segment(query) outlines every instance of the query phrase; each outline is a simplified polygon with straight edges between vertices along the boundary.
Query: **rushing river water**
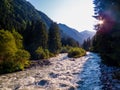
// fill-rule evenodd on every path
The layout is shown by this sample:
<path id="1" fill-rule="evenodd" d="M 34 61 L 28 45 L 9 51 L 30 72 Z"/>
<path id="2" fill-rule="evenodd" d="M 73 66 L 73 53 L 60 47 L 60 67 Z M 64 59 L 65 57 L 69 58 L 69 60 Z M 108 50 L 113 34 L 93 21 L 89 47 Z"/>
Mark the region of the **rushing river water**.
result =
<path id="1" fill-rule="evenodd" d="M 67 57 L 67 54 L 60 54 L 56 57 L 50 59 L 52 65 L 43 67 L 37 66 L 27 70 L 14 73 L 2 75 L 0 77 L 0 90 L 100 90 L 102 89 L 102 85 L 100 79 L 101 74 L 100 65 L 101 61 L 98 55 L 90 52 L 88 52 L 86 56 L 79 58 L 74 59 L 70 58 Z"/>
<path id="2" fill-rule="evenodd" d="M 101 71 L 100 68 L 101 70 L 100 66 L 101 60 L 98 55 L 97 55 L 93 53 L 88 53 L 86 57 L 87 58 L 88 58 L 86 62 L 84 63 L 83 67 L 84 67 L 82 72 L 81 72 L 79 76 L 80 80 L 79 82 L 80 88 L 79 86 L 78 90 L 101 90 L 102 88 L 101 80 L 100 79 L 101 75 Z"/>

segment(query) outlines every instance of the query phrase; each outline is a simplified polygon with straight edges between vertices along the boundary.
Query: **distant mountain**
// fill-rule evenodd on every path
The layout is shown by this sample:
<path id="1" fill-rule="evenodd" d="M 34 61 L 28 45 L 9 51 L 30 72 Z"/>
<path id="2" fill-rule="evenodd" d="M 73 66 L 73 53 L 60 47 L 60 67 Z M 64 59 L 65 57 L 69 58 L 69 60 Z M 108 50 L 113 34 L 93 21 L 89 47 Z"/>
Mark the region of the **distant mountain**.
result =
<path id="1" fill-rule="evenodd" d="M 83 40 L 86 40 L 88 38 L 92 38 L 95 34 L 97 32 L 93 31 L 83 30 L 85 31 L 80 32 L 80 36 L 82 36 Z"/>
<path id="2" fill-rule="evenodd" d="M 64 24 L 60 24 L 62 23 L 58 24 L 63 34 L 61 35 L 65 35 L 62 37 L 65 37 L 66 34 L 66 37 L 70 37 L 79 42 L 79 44 L 83 44 L 84 40 L 85 40 L 90 37 L 91 39 L 95 34 L 95 32 L 86 30 L 81 32 L 79 32 L 76 30 L 72 28 L 71 28 L 68 26 Z"/>
<path id="3" fill-rule="evenodd" d="M 61 24 L 58 24 L 60 28 L 62 33 L 62 37 L 70 37 L 79 42 L 79 44 L 82 44 L 82 38 L 77 30 L 74 29 L 67 26 L 68 25 L 63 24 L 59 23 Z"/>
<path id="4" fill-rule="evenodd" d="M 81 32 L 78 32 L 78 30 L 72 28 L 64 24 L 60 23 L 58 24 L 61 31 L 61 37 L 64 38 L 68 38 L 68 37 L 72 38 L 76 41 L 80 43 L 78 44 L 82 44 L 84 40 L 85 40 L 90 37 L 91 39 L 95 34 L 95 32 L 94 31 L 90 31 L 86 30 Z M 50 19 L 47 15 L 40 11 L 37 12 L 40 14 L 41 18 L 46 24 L 49 29 L 50 25 L 50 24 L 54 21 Z"/>
<path id="5" fill-rule="evenodd" d="M 61 38 L 67 38 L 65 39 L 70 38 L 71 38 L 78 42 L 80 44 L 84 43 L 83 42 L 81 35 L 78 34 L 80 33 L 76 30 L 71 28 L 64 24 L 60 24 L 62 23 L 58 24 L 59 28 L 60 28 Z M 49 29 L 51 23 L 54 21 L 50 19 L 47 15 L 40 11 L 37 12 L 40 14 L 41 18 L 46 24 L 46 25 Z"/>

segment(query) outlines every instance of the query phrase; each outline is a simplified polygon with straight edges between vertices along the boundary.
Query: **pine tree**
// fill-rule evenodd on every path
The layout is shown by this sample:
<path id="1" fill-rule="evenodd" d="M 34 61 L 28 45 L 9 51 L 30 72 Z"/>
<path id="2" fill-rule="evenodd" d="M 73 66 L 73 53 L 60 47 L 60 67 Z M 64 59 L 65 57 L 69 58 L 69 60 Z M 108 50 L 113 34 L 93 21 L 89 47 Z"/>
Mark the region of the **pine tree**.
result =
<path id="1" fill-rule="evenodd" d="M 49 48 L 50 52 L 55 53 L 55 54 L 58 53 L 61 47 L 61 43 L 60 30 L 57 24 L 58 23 L 52 23 L 49 30 Z"/>
<path id="2" fill-rule="evenodd" d="M 45 25 L 42 21 L 34 21 L 30 24 L 32 25 L 28 24 L 28 26 L 24 33 L 24 41 L 26 49 L 33 55 L 35 52 L 35 51 L 38 47 L 42 47 L 44 49 L 48 48 L 48 33 L 47 29 Z"/>
<path id="3" fill-rule="evenodd" d="M 91 41 L 93 41 L 89 38 L 91 37 L 87 38 L 87 40 L 84 40 L 82 47 L 86 50 L 90 50 L 91 46 Z"/>
<path id="4" fill-rule="evenodd" d="M 38 45 L 45 49 L 45 48 L 49 47 L 47 46 L 48 40 L 48 34 L 47 29 L 44 23 L 40 21 L 37 21 L 35 24 L 35 29 L 34 27 L 35 35 L 34 33 L 35 37 L 35 40 Z"/>

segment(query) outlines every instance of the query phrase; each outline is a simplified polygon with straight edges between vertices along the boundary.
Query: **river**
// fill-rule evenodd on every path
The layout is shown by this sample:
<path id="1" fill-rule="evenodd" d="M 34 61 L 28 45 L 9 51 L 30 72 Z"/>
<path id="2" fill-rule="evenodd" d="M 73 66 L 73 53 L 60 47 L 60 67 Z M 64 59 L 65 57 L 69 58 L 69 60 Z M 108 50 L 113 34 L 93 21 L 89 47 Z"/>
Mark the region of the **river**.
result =
<path id="1" fill-rule="evenodd" d="M 69 58 L 68 59 L 67 54 L 60 54 L 57 56 L 49 59 L 51 60 L 52 65 L 48 66 L 44 66 L 42 67 L 38 66 L 22 71 L 9 74 L 5 74 L 0 76 L 0 90 L 102 90 L 102 83 L 100 79 L 101 75 L 101 70 L 100 65 L 101 61 L 100 57 L 96 54 L 95 53 L 87 52 L 87 55 L 80 58 L 72 59 L 74 58 Z"/>

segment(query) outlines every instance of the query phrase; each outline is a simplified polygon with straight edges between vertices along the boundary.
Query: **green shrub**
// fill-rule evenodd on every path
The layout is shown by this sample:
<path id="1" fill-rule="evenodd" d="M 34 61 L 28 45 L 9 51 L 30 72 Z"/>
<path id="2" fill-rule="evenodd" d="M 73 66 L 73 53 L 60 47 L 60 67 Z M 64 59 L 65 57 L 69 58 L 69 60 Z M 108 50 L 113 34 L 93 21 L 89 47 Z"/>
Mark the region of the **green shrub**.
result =
<path id="1" fill-rule="evenodd" d="M 57 55 L 55 54 L 50 52 L 49 55 L 51 57 L 53 57 Z"/>
<path id="2" fill-rule="evenodd" d="M 22 41 L 22 36 L 18 35 L 20 34 L 14 31 L 13 35 L 11 32 L 10 32 L 6 30 L 0 30 L 0 73 L 7 73 L 16 71 L 21 70 L 22 70 L 29 65 L 29 61 L 30 55 L 27 51 L 21 49 L 23 48 L 22 45 L 23 44 Z"/>
<path id="3" fill-rule="evenodd" d="M 14 69 L 14 57 L 13 56 L 9 56 L 9 58 L 7 58 L 1 61 L 0 66 L 0 73 L 6 73 L 16 71 L 12 69 Z"/>
<path id="4" fill-rule="evenodd" d="M 1 63 L 0 64 L 0 73 L 8 73 L 17 71 L 22 70 L 26 67 L 29 67 L 27 66 L 31 63 L 29 61 L 30 55 L 27 51 L 23 50 L 19 50 L 14 54 L 16 55 L 12 55 L 10 56 L 9 54 L 9 57 L 4 59 L 4 61 L 3 59 Z"/>
<path id="5" fill-rule="evenodd" d="M 19 35 L 19 33 L 14 30 L 16 29 L 13 29 L 12 34 L 14 36 L 16 45 L 18 49 L 23 49 L 23 37 L 22 37 L 20 33 Z"/>
<path id="6" fill-rule="evenodd" d="M 16 65 L 16 69 L 21 70 L 25 69 L 24 68 L 24 67 L 28 67 L 30 63 L 29 60 L 30 56 L 29 52 L 28 52 L 24 50 L 19 50 L 16 52 L 15 59 Z"/>
<path id="7" fill-rule="evenodd" d="M 63 46 L 61 49 L 60 53 L 68 53 L 69 51 L 72 47 L 70 46 Z"/>
<path id="8" fill-rule="evenodd" d="M 68 57 L 69 57 L 72 58 L 70 57 L 77 58 L 83 56 L 87 53 L 86 52 L 84 49 L 80 48 L 76 48 L 78 47 L 70 49 L 70 51 L 68 53 Z"/>
<path id="9" fill-rule="evenodd" d="M 45 59 L 48 59 L 50 57 L 50 53 L 48 49 L 45 49 L 44 51 L 45 55 Z"/>
<path id="10" fill-rule="evenodd" d="M 48 49 L 44 49 L 41 47 L 37 47 L 39 48 L 35 51 L 35 55 L 36 59 L 46 59 L 50 57 L 50 53 Z"/>
<path id="11" fill-rule="evenodd" d="M 0 30 L 0 59 L 2 60 L 8 57 L 9 57 L 10 54 L 10 57 L 13 53 L 14 55 L 17 50 L 16 43 L 15 44 L 15 39 L 12 34 L 8 31 L 2 30 Z"/>

